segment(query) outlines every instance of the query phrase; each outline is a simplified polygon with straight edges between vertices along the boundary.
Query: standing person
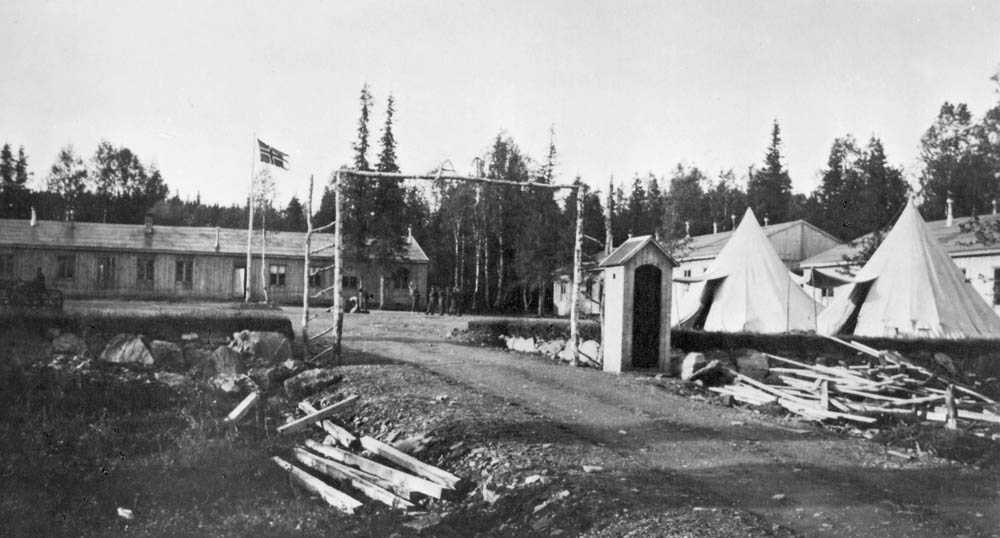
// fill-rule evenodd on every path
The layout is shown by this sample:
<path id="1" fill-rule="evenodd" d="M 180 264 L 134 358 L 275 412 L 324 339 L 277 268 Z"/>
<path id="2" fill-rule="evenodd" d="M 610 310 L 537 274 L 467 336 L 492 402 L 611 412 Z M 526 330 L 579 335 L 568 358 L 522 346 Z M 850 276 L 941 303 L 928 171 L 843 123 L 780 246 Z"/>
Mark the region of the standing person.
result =
<path id="1" fill-rule="evenodd" d="M 440 294 L 440 301 L 438 314 L 443 316 L 446 312 L 447 306 L 451 299 L 451 292 L 450 287 L 445 286 L 443 290 Z"/>
<path id="2" fill-rule="evenodd" d="M 364 284 L 363 279 L 359 278 L 357 293 L 358 300 L 357 305 L 358 312 L 363 313 L 367 312 L 367 298 L 364 289 Z"/>
<path id="3" fill-rule="evenodd" d="M 408 289 L 411 302 L 411 312 L 415 312 L 417 307 L 416 300 L 417 302 L 417 290 L 415 284 L 411 279 L 408 284 Z"/>
<path id="4" fill-rule="evenodd" d="M 426 314 L 431 316 L 434 312 L 434 308 L 435 304 L 438 298 L 438 290 L 436 286 L 431 286 L 429 291 L 428 296 L 426 307 Z"/>

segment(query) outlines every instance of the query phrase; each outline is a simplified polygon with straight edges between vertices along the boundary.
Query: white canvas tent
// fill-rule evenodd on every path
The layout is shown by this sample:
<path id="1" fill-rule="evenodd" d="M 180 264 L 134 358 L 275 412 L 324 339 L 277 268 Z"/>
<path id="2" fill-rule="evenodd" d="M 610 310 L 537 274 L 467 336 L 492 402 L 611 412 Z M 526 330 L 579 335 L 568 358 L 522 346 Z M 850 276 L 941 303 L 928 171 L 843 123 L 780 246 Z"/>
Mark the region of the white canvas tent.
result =
<path id="1" fill-rule="evenodd" d="M 855 278 L 850 292 L 834 300 L 821 314 L 818 321 L 818 331 L 822 334 L 853 334 L 863 336 L 917 338 L 1000 338 L 1000 319 L 965 279 L 962 273 L 942 247 L 928 232 L 921 216 L 911 200 L 883 242 Z"/>
<path id="2" fill-rule="evenodd" d="M 778 333 L 793 331 L 814 331 L 819 306 L 792 280 L 789 272 L 759 225 L 752 210 L 748 208 L 739 226 L 707 270 L 680 300 L 676 326 L 710 331 L 735 332 Z"/>

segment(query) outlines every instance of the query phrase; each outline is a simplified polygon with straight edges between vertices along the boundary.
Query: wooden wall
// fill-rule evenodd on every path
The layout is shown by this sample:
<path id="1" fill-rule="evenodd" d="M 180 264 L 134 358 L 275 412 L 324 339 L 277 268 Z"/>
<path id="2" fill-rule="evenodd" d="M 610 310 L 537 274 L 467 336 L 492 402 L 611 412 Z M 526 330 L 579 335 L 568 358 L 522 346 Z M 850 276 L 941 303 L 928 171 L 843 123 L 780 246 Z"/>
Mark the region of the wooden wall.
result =
<path id="1" fill-rule="evenodd" d="M 159 299 L 182 298 L 221 300 L 239 300 L 243 299 L 242 282 L 235 282 L 234 268 L 245 266 L 246 256 L 207 254 L 182 255 L 171 253 L 147 253 L 62 249 L 0 248 L 0 254 L 11 254 L 14 258 L 14 277 L 28 282 L 36 277 L 36 268 L 41 268 L 47 287 L 61 290 L 67 297 L 107 297 Z M 269 265 L 276 264 L 286 265 L 285 286 L 269 286 L 268 293 L 270 301 L 285 303 L 301 303 L 303 283 L 303 259 L 299 257 L 268 257 L 266 261 L 268 268 L 262 276 L 260 254 L 254 254 L 250 270 L 253 297 L 258 300 L 263 298 L 263 283 L 269 281 Z M 342 274 L 363 278 L 367 292 L 374 294 L 377 303 L 379 287 L 379 276 L 347 262 Z M 407 268 L 423 300 L 427 293 L 427 263 L 407 263 L 401 265 Z M 409 288 L 394 289 L 389 278 L 385 284 L 387 306 L 408 307 L 410 303 Z M 106 288 L 97 281 L 99 259 L 111 256 L 115 261 L 114 278 Z M 154 261 L 154 278 L 151 286 L 137 284 L 138 260 L 151 257 Z M 74 279 L 57 279 L 57 256 L 75 255 Z M 189 287 L 176 281 L 176 262 L 182 259 L 192 261 L 192 282 Z M 321 286 L 331 286 L 332 268 L 321 277 Z M 314 267 L 332 264 L 332 259 L 314 260 Z M 353 296 L 354 290 L 344 289 L 344 297 Z M 320 287 L 312 287 L 312 293 L 319 292 Z"/>

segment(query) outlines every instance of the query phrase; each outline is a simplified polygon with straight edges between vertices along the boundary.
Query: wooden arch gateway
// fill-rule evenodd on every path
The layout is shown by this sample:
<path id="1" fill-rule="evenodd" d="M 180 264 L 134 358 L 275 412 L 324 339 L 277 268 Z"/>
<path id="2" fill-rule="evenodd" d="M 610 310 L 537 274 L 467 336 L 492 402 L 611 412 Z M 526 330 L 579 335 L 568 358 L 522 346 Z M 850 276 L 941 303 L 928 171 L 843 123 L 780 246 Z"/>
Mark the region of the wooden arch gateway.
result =
<path id="1" fill-rule="evenodd" d="M 301 329 L 302 340 L 308 352 L 309 343 L 331 332 L 335 332 L 335 342 L 314 355 L 314 359 L 332 352 L 335 358 L 340 359 L 343 322 L 342 273 L 343 267 L 343 247 L 341 218 L 313 229 L 312 215 L 313 178 L 311 175 L 306 209 L 307 225 L 305 252 L 303 306 Z M 583 207 L 582 184 L 565 185 L 542 183 L 534 181 L 522 182 L 445 173 L 442 165 L 437 174 L 431 175 L 362 171 L 349 169 L 340 169 L 335 172 L 333 184 L 334 188 L 335 214 L 341 216 L 343 207 L 342 186 L 343 180 L 347 175 L 373 181 L 381 179 L 436 181 L 456 181 L 490 185 L 502 185 L 557 190 L 568 189 L 576 193 L 576 215 L 573 256 L 573 276 L 571 290 L 570 327 L 570 344 L 574 356 L 573 363 L 578 364 L 579 332 L 578 296 L 581 282 Z M 333 269 L 333 285 L 311 295 L 309 291 L 310 265 L 309 256 L 316 253 L 311 246 L 313 235 L 330 229 L 334 230 L 334 264 L 319 270 Z M 309 323 L 311 319 L 309 308 L 309 298 L 318 298 L 332 291 L 334 305 L 324 310 L 335 312 L 335 325 L 314 335 L 309 335 Z M 318 250 L 325 250 L 331 246 L 325 246 Z"/>

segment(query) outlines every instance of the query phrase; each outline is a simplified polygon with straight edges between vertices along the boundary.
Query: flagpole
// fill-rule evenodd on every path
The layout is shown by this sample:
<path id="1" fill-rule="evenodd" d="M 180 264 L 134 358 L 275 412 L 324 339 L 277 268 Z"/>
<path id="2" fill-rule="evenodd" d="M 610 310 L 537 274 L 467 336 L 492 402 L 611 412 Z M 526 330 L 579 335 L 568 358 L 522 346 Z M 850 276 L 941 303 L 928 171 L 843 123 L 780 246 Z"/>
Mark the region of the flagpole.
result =
<path id="1" fill-rule="evenodd" d="M 251 298 L 252 276 L 252 242 L 253 220 L 254 211 L 253 204 L 253 184 L 257 155 L 259 151 L 258 143 L 255 132 L 253 135 L 253 155 L 249 180 L 248 197 L 248 227 L 247 238 L 246 267 L 244 273 L 244 302 L 249 303 Z"/>

